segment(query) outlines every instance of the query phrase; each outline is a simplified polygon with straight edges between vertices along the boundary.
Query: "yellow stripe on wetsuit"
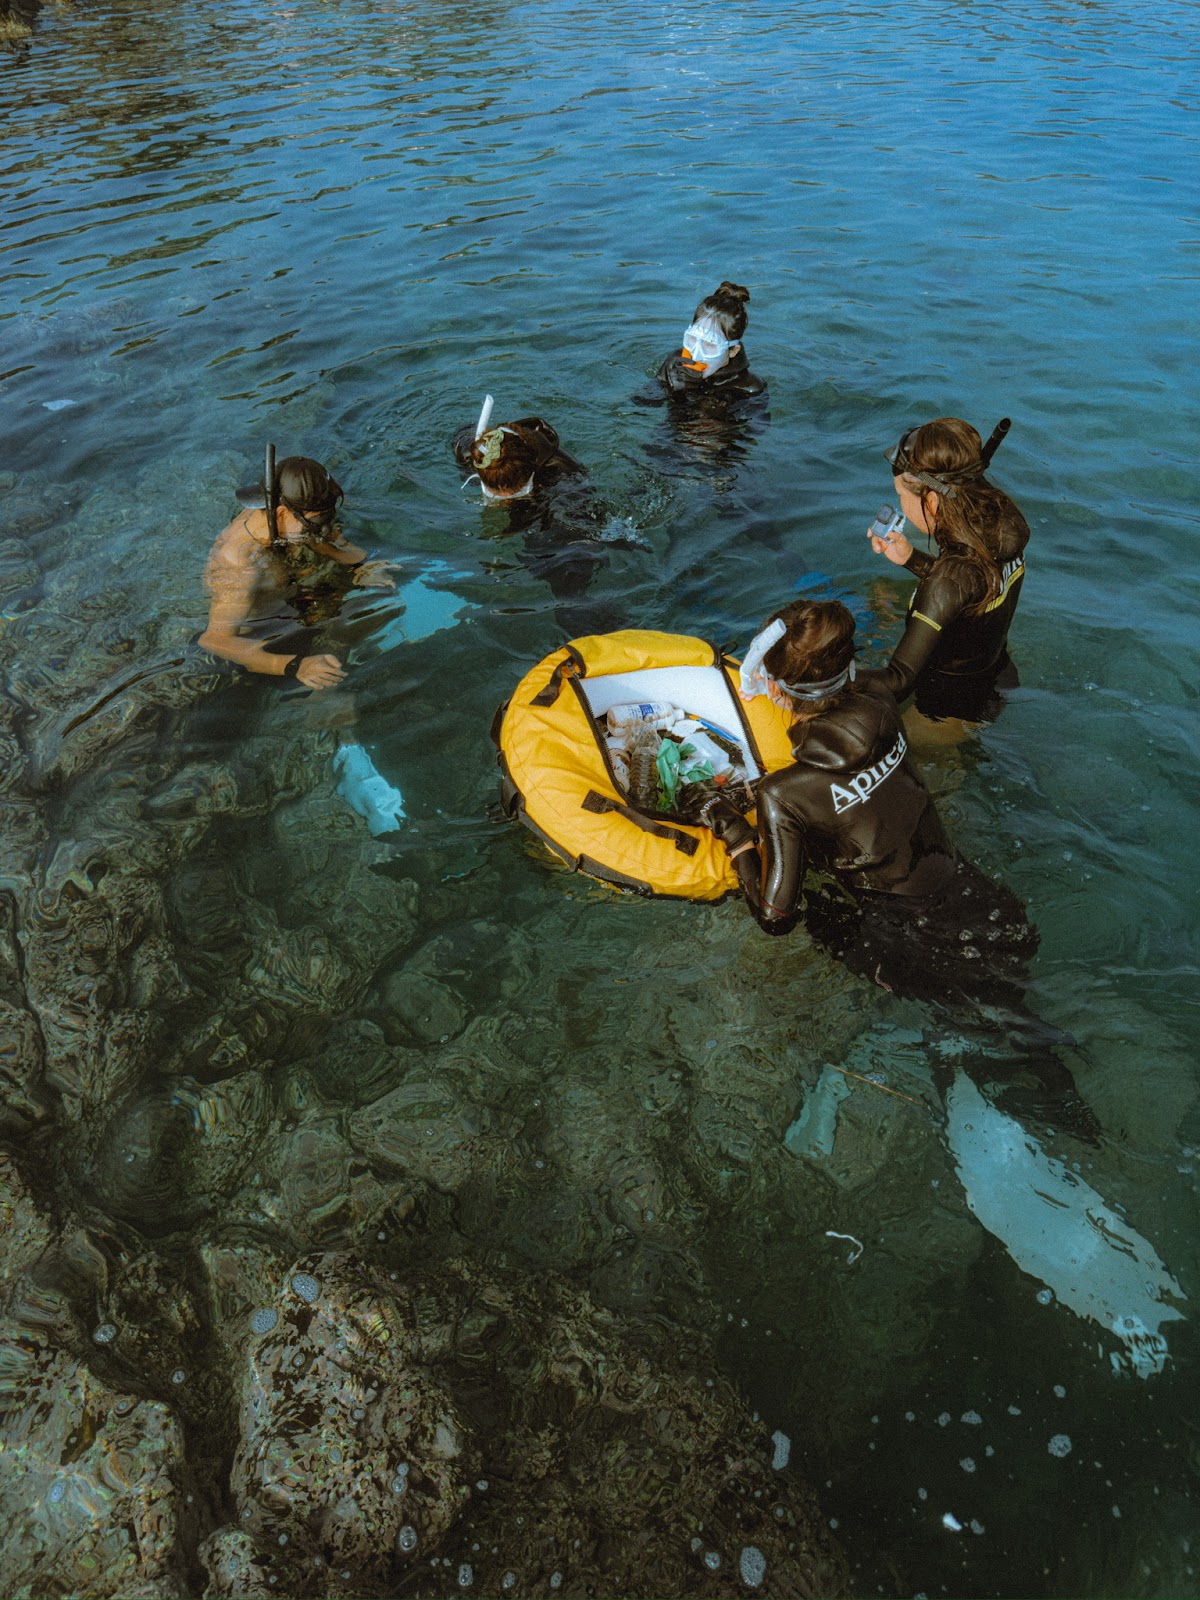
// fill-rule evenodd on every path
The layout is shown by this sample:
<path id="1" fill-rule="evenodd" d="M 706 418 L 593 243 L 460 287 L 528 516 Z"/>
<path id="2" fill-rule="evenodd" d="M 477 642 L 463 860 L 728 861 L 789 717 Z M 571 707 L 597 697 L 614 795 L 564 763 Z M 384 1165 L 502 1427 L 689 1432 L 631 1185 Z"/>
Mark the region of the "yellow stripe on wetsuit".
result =
<path id="1" fill-rule="evenodd" d="M 985 613 L 990 612 L 1000 607 L 1005 601 L 1014 582 L 1024 575 L 1024 562 L 1019 562 L 1012 571 L 1006 573 L 999 593 L 995 599 L 988 603 L 984 609 Z"/>
<path id="2" fill-rule="evenodd" d="M 937 631 L 942 631 L 942 625 L 930 617 L 918 611 L 914 610 L 912 614 L 913 619 L 922 621 Z"/>

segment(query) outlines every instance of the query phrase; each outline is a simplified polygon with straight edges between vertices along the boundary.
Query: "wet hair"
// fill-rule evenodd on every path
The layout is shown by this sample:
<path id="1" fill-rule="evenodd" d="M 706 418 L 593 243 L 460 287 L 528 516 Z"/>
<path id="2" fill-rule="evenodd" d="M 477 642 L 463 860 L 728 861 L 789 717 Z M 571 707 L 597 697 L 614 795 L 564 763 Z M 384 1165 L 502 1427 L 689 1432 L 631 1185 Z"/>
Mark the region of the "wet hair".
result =
<path id="1" fill-rule="evenodd" d="M 276 470 L 277 495 L 279 503 L 298 513 L 331 512 L 343 501 L 344 493 L 340 486 L 319 462 L 305 457 L 287 457 L 278 463 Z"/>
<path id="2" fill-rule="evenodd" d="M 983 447 L 979 431 L 962 419 L 949 417 L 932 420 L 918 428 L 905 440 L 906 456 L 914 469 L 932 475 L 947 474 L 954 483 L 954 496 L 940 495 L 936 511 L 930 510 L 929 496 L 934 491 L 910 477 L 907 486 L 920 493 L 921 505 L 940 553 L 955 556 L 975 568 L 984 584 L 983 597 L 967 609 L 967 615 L 978 615 L 1002 591 L 1002 565 L 1022 552 L 1029 538 L 1029 526 L 1016 504 L 979 471 L 970 475 L 972 464 L 979 464 Z"/>
<path id="3" fill-rule="evenodd" d="M 472 465 L 484 486 L 496 494 L 511 495 L 523 489 L 533 475 L 539 462 L 539 454 L 522 433 L 498 426 L 486 432 L 473 442 L 470 453 Z"/>
<path id="4" fill-rule="evenodd" d="M 836 601 L 798 601 L 787 603 L 764 621 L 763 628 L 778 619 L 786 625 L 788 633 L 768 650 L 763 660 L 764 669 L 779 685 L 818 682 L 835 677 L 847 669 L 854 657 L 855 619 L 846 606 Z M 844 685 L 823 701 L 792 702 L 808 715 L 825 710 L 845 692 Z"/>
<path id="5" fill-rule="evenodd" d="M 750 290 L 726 280 L 721 283 L 715 291 L 700 302 L 693 314 L 693 323 L 706 316 L 715 321 L 730 342 L 737 342 L 743 337 L 747 323 L 746 305 L 750 299 Z"/>

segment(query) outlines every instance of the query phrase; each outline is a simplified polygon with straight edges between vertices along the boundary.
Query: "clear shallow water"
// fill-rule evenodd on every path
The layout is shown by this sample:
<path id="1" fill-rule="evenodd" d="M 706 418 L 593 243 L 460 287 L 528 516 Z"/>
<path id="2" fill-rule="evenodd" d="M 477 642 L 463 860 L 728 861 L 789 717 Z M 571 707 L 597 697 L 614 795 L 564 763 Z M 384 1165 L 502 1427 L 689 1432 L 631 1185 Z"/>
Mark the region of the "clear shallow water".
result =
<path id="1" fill-rule="evenodd" d="M 834 1176 L 787 1153 L 781 1136 L 824 1061 L 843 1062 L 872 1027 L 922 1027 L 920 1012 L 868 991 L 797 938 L 768 944 L 735 904 L 709 909 L 626 902 L 546 866 L 530 842 L 485 820 L 496 787 L 487 724 L 525 666 L 558 642 L 552 598 L 457 480 L 447 442 L 490 389 L 502 414 L 543 413 L 652 550 L 615 554 L 593 589 L 631 622 L 741 639 L 802 573 L 825 572 L 870 603 L 874 634 L 892 639 L 906 586 L 873 560 L 860 531 L 889 487 L 881 454 L 905 425 L 935 414 L 1015 418 L 995 474 L 1027 511 L 1036 538 L 1014 643 L 1024 685 L 978 747 L 931 758 L 928 775 L 963 850 L 1019 890 L 1043 933 L 1033 998 L 1080 1042 L 1071 1067 L 1107 1133 L 1098 1152 L 1062 1148 L 1195 1296 L 1196 667 L 1194 314 L 1197 277 L 1195 11 L 1179 4 L 1114 14 L 1081 4 L 879 10 L 805 6 L 412 8 L 345 1 L 316 8 L 49 6 L 0 65 L 6 203 L 0 241 L 8 524 L 38 568 L 7 610 L 8 683 L 26 750 L 142 666 L 175 658 L 203 622 L 202 558 L 268 441 L 324 459 L 348 489 L 348 525 L 386 553 L 447 562 L 472 610 L 462 624 L 363 667 L 355 684 L 361 733 L 404 794 L 416 827 L 381 882 L 414 884 L 421 924 L 390 948 L 369 895 L 358 910 L 362 983 L 322 991 L 321 1026 L 382 1028 L 394 1055 L 359 1081 L 291 1045 L 334 1119 L 423 1074 L 450 1084 L 445 1118 L 477 1117 L 476 1164 L 499 1174 L 491 1204 L 465 1203 L 458 1224 L 472 1248 L 572 1273 L 614 1306 L 720 1332 L 722 1360 L 816 1481 L 864 1592 L 1192 1594 L 1195 1343 L 1190 1321 L 1172 1324 L 1166 1371 L 1144 1382 L 1111 1371 L 1112 1337 L 1054 1305 L 970 1215 L 936 1122 L 859 1087 Z M 294 845 L 284 781 L 277 807 L 166 851 L 154 874 L 174 911 L 165 928 L 192 995 L 151 985 L 143 1010 L 187 1039 L 150 1071 L 132 1041 L 120 1096 L 135 1107 L 175 1072 L 220 1081 L 199 1039 L 220 1034 L 222 960 L 248 960 L 262 925 L 310 922 L 321 853 Z M 248 727 L 276 761 L 281 708 L 217 695 L 155 751 L 115 736 L 40 797 L 49 830 L 35 869 L 53 884 L 104 842 L 117 877 L 130 830 L 121 795 L 158 792 L 180 769 L 221 770 Z M 677 338 L 695 302 L 726 275 L 752 287 L 749 356 L 770 385 L 770 422 L 732 466 L 689 453 L 631 396 Z M 397 971 L 436 980 L 445 1028 L 427 1039 L 398 1022 L 383 990 Z M 212 913 L 214 854 L 236 880 L 246 946 Z M 100 1157 L 61 1181 L 109 1213 L 119 1203 Z M 297 728 L 298 739 L 305 792 L 323 770 L 322 734 Z M 283 1070 L 261 1039 L 239 1062 L 274 1072 Z M 294 1205 L 278 1230 L 302 1241 L 312 1226 Z M 865 1242 L 853 1266 L 829 1229 Z"/>

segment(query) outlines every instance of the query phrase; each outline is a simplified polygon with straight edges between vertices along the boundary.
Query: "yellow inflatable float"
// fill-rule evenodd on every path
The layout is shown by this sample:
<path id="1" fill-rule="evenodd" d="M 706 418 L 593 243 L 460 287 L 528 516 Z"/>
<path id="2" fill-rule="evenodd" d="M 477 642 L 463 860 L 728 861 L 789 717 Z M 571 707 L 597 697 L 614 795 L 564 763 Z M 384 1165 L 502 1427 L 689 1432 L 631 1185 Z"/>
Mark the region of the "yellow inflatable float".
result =
<path id="1" fill-rule="evenodd" d="M 737 693 L 738 663 L 700 638 L 653 631 L 630 630 L 576 639 L 552 653 L 526 674 L 493 723 L 493 737 L 499 748 L 504 806 L 572 868 L 630 891 L 703 901 L 715 900 L 738 887 L 726 850 L 707 829 L 637 806 L 616 777 L 604 720 L 610 709 L 636 702 L 677 706 L 740 751 L 740 761 L 750 782 L 793 761 L 788 732 L 792 719 L 763 695 L 744 703 Z"/>

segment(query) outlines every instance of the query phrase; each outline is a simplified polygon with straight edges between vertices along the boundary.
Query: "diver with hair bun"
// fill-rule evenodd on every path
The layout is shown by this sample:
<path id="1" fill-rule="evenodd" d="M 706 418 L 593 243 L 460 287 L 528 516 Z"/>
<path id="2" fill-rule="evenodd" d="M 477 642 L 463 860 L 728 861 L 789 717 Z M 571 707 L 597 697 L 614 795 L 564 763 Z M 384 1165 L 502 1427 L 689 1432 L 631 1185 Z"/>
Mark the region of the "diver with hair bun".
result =
<path id="1" fill-rule="evenodd" d="M 611 546 L 645 551 L 648 547 L 626 523 L 612 517 L 596 497 L 585 467 L 562 447 L 557 432 L 544 419 L 534 416 L 495 426 L 491 426 L 492 396 L 488 395 L 477 423 L 460 430 L 453 439 L 454 456 L 465 476 L 464 487 L 477 480 L 487 507 L 508 513 L 504 534 L 524 534 L 520 562 L 532 575 L 546 582 L 558 603 L 555 616 L 570 637 L 605 631 L 619 625 L 619 620 L 609 609 L 587 599 L 587 591 L 597 569 L 606 563 Z"/>
<path id="2" fill-rule="evenodd" d="M 909 604 L 907 627 L 886 668 L 866 674 L 902 699 L 914 692 L 917 713 L 934 722 L 950 719 L 973 722 L 994 720 L 1004 702 L 999 691 L 1019 682 L 1007 650 L 1007 637 L 1022 587 L 1029 527 L 1019 508 L 984 476 L 994 453 L 1009 430 L 1009 418 L 1001 420 L 985 445 L 975 428 L 960 418 L 944 417 L 908 430 L 888 456 L 903 517 L 936 542 L 937 555 L 918 550 L 901 534 L 868 530 L 873 549 L 920 579 Z"/>
<path id="3" fill-rule="evenodd" d="M 767 384 L 750 370 L 744 343 L 750 290 L 727 280 L 697 305 L 680 346 L 663 360 L 654 378 L 632 396 L 637 405 L 663 408 L 672 443 L 664 450 L 660 442 L 651 446 L 653 453 L 664 456 L 667 471 L 692 475 L 698 465 L 719 492 L 730 488 L 732 481 L 729 471 L 744 457 L 755 436 L 769 421 Z"/>
<path id="4" fill-rule="evenodd" d="M 679 349 L 664 359 L 655 377 L 670 395 L 707 400 L 755 397 L 766 393 L 767 384 L 750 371 L 743 340 L 747 323 L 746 307 L 750 300 L 749 289 L 725 280 L 696 307 Z"/>

